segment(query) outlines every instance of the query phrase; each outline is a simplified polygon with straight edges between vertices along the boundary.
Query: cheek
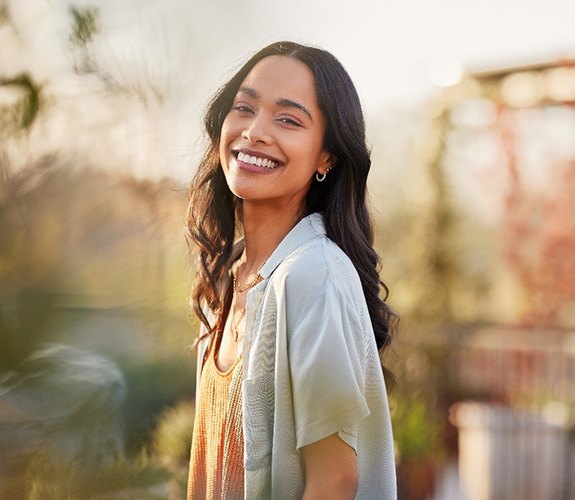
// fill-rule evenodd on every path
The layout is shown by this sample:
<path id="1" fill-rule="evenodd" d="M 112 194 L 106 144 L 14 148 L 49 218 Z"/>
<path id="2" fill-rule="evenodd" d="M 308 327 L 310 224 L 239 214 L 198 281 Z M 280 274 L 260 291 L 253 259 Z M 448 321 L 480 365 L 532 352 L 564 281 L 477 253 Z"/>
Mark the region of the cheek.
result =
<path id="1" fill-rule="evenodd" d="M 226 168 L 227 164 L 226 149 L 223 135 L 222 135 L 218 146 L 218 150 L 220 162 L 224 168 L 225 166 Z"/>
<path id="2" fill-rule="evenodd" d="M 305 150 L 300 149 L 300 162 L 306 166 L 306 171 L 313 173 L 322 163 L 322 159 L 324 158 L 325 154 L 320 144 L 315 141 L 310 141 L 306 146 Z"/>
<path id="3" fill-rule="evenodd" d="M 221 163 L 222 163 L 222 166 L 227 166 L 227 153 L 229 148 L 230 138 L 230 134 L 229 125 L 226 119 L 222 126 L 220 136 L 218 149 Z"/>

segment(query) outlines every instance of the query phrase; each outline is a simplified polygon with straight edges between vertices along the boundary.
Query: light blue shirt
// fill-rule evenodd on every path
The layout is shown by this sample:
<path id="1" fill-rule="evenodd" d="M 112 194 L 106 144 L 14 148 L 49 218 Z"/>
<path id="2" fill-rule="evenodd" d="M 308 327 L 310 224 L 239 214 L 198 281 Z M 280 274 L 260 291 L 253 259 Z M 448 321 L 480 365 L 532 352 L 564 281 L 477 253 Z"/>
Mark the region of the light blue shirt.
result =
<path id="1" fill-rule="evenodd" d="M 248 292 L 246 300 L 246 324 L 243 350 L 244 374 L 243 388 L 245 491 L 245 499 L 301 499 L 305 485 L 304 464 L 298 449 L 335 433 L 356 450 L 359 476 L 358 499 L 395 500 L 396 484 L 392 433 L 385 384 L 369 315 L 359 277 L 352 263 L 342 250 L 326 236 L 322 216 L 316 213 L 304 218 L 287 234 L 261 269 L 262 281 Z M 205 343 L 199 350 L 199 359 L 203 359 Z"/>

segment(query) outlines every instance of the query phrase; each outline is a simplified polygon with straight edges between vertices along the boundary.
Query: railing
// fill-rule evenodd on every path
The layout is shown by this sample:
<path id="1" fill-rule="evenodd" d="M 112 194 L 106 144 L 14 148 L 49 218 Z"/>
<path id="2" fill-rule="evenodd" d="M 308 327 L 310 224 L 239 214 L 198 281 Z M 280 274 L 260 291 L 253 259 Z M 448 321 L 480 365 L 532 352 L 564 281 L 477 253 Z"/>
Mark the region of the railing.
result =
<path id="1" fill-rule="evenodd" d="M 575 495 L 575 445 L 572 434 L 575 405 L 575 332 L 564 332 L 490 327 L 471 333 L 450 348 L 449 376 L 459 392 L 469 395 L 470 400 L 454 404 L 450 419 L 459 430 L 459 461 L 460 481 L 466 500 L 569 500 Z"/>

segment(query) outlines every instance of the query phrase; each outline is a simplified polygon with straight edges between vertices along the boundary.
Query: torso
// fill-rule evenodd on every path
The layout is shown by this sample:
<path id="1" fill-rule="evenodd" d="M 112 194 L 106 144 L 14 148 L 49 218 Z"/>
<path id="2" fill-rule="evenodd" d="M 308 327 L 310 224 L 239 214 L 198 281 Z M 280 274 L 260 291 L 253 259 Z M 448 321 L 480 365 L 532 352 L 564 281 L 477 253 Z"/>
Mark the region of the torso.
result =
<path id="1" fill-rule="evenodd" d="M 244 449 L 242 399 L 241 389 L 243 374 L 243 364 L 240 356 L 224 371 L 217 366 L 218 352 L 218 339 L 214 337 L 202 370 L 199 404 L 196 409 L 191 455 L 190 477 L 187 499 L 205 498 L 206 500 L 235 499 L 243 498 L 244 481 L 243 462 Z"/>

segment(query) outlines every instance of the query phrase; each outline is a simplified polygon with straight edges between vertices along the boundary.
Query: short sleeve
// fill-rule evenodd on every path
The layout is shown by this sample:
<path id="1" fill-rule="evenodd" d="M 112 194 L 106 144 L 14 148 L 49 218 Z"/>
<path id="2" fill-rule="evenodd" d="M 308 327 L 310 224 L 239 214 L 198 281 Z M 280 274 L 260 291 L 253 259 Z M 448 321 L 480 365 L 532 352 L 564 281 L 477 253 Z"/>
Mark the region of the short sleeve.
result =
<path id="1" fill-rule="evenodd" d="M 357 424 L 370 413 L 364 394 L 365 378 L 363 356 L 363 333 L 353 301 L 339 290 L 327 279 L 321 288 L 321 292 L 314 295 L 313 300 L 307 300 L 305 291 L 296 302 L 297 311 L 291 308 L 289 317 L 294 316 L 293 326 L 288 323 L 289 355 L 296 434 L 296 445 L 298 449 L 338 432 L 343 440 L 357 451 Z"/>

